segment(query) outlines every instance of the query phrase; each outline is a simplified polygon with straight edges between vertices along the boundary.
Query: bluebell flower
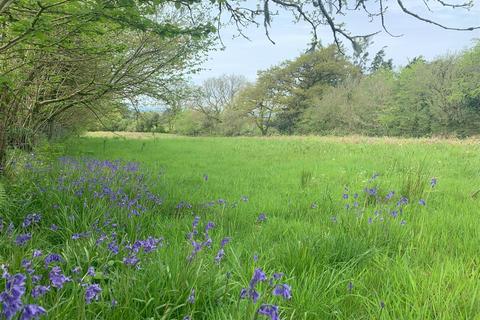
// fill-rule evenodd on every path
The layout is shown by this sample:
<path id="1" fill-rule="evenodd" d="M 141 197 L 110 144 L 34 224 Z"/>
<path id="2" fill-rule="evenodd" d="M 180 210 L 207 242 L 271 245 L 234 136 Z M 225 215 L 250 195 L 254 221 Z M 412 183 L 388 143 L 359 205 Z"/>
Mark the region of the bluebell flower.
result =
<path id="1" fill-rule="evenodd" d="M 250 287 L 253 288 L 258 282 L 262 282 L 266 280 L 267 280 L 267 278 L 265 274 L 260 268 L 256 268 L 254 271 L 254 273 L 250 282 Z"/>
<path id="2" fill-rule="evenodd" d="M 192 227 L 195 228 L 198 226 L 200 219 L 200 217 L 199 216 L 195 216 L 194 219 L 193 224 L 192 222 Z"/>
<path id="3" fill-rule="evenodd" d="M 51 270 L 49 274 L 49 278 L 51 282 L 53 287 L 61 289 L 66 282 L 70 282 L 72 280 L 71 279 L 63 274 L 61 268 L 57 266 L 54 266 Z"/>
<path id="4" fill-rule="evenodd" d="M 101 291 L 102 293 L 102 288 L 97 284 L 92 284 L 88 286 L 85 293 L 85 298 L 86 304 L 90 304 L 93 300 L 98 301 L 100 297 Z"/>
<path id="5" fill-rule="evenodd" d="M 190 293 L 187 299 L 187 302 L 191 304 L 194 304 L 195 302 L 195 290 L 196 289 L 192 288 Z"/>
<path id="6" fill-rule="evenodd" d="M 87 270 L 87 275 L 93 277 L 95 277 L 95 270 L 93 266 L 90 266 Z"/>
<path id="7" fill-rule="evenodd" d="M 33 236 L 29 233 L 25 234 L 21 234 L 17 236 L 15 241 L 16 245 L 20 246 L 24 246 L 32 237 Z"/>
<path id="8" fill-rule="evenodd" d="M 20 320 L 26 320 L 39 319 L 42 315 L 46 314 L 46 310 L 42 307 L 34 304 L 29 304 L 24 307 Z"/>
<path id="9" fill-rule="evenodd" d="M 280 273 L 282 272 L 278 273 L 274 273 L 273 275 L 273 279 L 276 280 L 280 280 L 284 275 L 284 273 Z"/>
<path id="10" fill-rule="evenodd" d="M 397 206 L 400 206 L 408 204 L 408 198 L 404 196 L 402 196 L 400 200 L 397 202 Z"/>
<path id="11" fill-rule="evenodd" d="M 45 264 L 45 267 L 48 267 L 50 264 L 58 262 L 63 262 L 63 258 L 59 255 L 54 253 L 47 255 L 44 260 Z"/>
<path id="12" fill-rule="evenodd" d="M 394 191 L 390 191 L 385 197 L 386 200 L 390 200 L 395 194 L 395 192 Z"/>
<path id="13" fill-rule="evenodd" d="M 222 239 L 220 245 L 222 249 L 226 244 L 228 244 L 230 242 L 231 238 L 230 237 L 226 237 Z"/>
<path id="14" fill-rule="evenodd" d="M 136 257 L 137 256 L 133 254 L 131 255 L 123 258 L 123 263 L 128 266 L 136 266 L 139 262 L 140 260 Z"/>
<path id="15" fill-rule="evenodd" d="M 26 228 L 33 224 L 38 224 L 41 220 L 41 215 L 36 213 L 32 213 L 34 214 L 28 214 L 23 221 L 21 226 L 24 228 Z"/>
<path id="16" fill-rule="evenodd" d="M 257 312 L 258 314 L 267 316 L 268 317 L 272 320 L 280 320 L 278 306 L 274 305 L 264 304 L 262 304 L 259 308 Z"/>
<path id="17" fill-rule="evenodd" d="M 26 270 L 26 272 L 30 274 L 34 273 L 34 269 L 32 267 L 32 261 L 28 259 L 22 259 L 21 263 L 22 267 Z"/>
<path id="18" fill-rule="evenodd" d="M 257 221 L 258 222 L 265 222 L 267 218 L 266 217 L 265 213 L 262 213 L 258 216 Z"/>
<path id="19" fill-rule="evenodd" d="M 33 252 L 33 257 L 36 258 L 34 257 L 38 257 L 42 256 L 42 251 L 35 249 Z"/>
<path id="20" fill-rule="evenodd" d="M 32 275 L 31 280 L 32 278 L 32 283 L 34 283 L 35 284 L 40 282 L 42 278 L 42 275 Z"/>
<path id="21" fill-rule="evenodd" d="M 209 221 L 206 226 L 205 228 L 205 232 L 207 232 L 215 227 L 215 226 L 214 222 L 210 221 Z"/>
<path id="22" fill-rule="evenodd" d="M 420 205 L 425 206 L 426 204 L 425 200 L 424 199 L 420 199 L 419 202 Z"/>
<path id="23" fill-rule="evenodd" d="M 111 252 L 115 255 L 119 253 L 119 247 L 115 241 L 113 241 L 108 244 L 108 248 L 110 251 Z"/>
<path id="24" fill-rule="evenodd" d="M 4 291 L 0 293 L 0 302 L 2 302 L 2 310 L 1 314 L 8 320 L 12 319 L 23 307 L 22 298 L 26 291 L 26 286 L 25 282 L 26 278 L 24 274 L 15 274 L 17 275 L 7 277 L 6 287 Z"/>
<path id="25" fill-rule="evenodd" d="M 219 264 L 223 258 L 225 254 L 225 252 L 223 248 L 221 248 L 217 253 L 217 254 L 214 260 L 215 260 L 216 263 Z"/>
<path id="26" fill-rule="evenodd" d="M 286 300 L 292 299 L 291 298 L 291 287 L 286 284 L 282 284 L 280 285 L 276 285 L 273 291 L 273 295 L 277 296 L 281 296 Z"/>
<path id="27" fill-rule="evenodd" d="M 50 290 L 50 286 L 38 285 L 32 289 L 31 296 L 36 299 L 44 295 Z"/>
<path id="28" fill-rule="evenodd" d="M 431 178 L 430 184 L 433 189 L 435 186 L 436 186 L 438 181 L 437 182 L 437 178 L 433 177 L 434 178 Z"/>

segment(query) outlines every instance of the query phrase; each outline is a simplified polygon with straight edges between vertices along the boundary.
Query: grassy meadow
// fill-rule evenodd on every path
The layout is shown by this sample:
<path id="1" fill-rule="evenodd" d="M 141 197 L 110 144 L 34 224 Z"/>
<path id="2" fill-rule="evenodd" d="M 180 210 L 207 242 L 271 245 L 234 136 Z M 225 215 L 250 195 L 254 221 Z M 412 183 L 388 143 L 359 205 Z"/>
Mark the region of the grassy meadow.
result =
<path id="1" fill-rule="evenodd" d="M 35 303 L 44 307 L 48 319 L 253 319 L 320 319 L 480 319 L 480 191 L 480 146 L 476 141 L 297 137 L 275 138 L 193 138 L 174 136 L 147 136 L 142 138 L 107 137 L 78 137 L 16 165 L 17 181 L 7 188 L 8 201 L 3 205 L 0 259 L 5 273 L 26 273 L 24 303 Z M 33 274 L 43 276 L 39 283 L 51 287 L 37 299 L 29 294 L 37 284 Z M 56 265 L 67 278 L 60 287 L 55 280 Z M 51 253 L 61 255 L 59 261 L 43 260 Z M 32 237 L 23 242 L 23 234 L 28 234 Z M 40 257 L 34 250 L 43 251 Z"/>

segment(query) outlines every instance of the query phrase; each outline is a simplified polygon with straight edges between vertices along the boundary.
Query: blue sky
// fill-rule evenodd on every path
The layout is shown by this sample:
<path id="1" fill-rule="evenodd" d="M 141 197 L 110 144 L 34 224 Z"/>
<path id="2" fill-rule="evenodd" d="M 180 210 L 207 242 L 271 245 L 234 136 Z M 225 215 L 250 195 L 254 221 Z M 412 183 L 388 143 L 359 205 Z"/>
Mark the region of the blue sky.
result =
<path id="1" fill-rule="evenodd" d="M 276 44 L 270 43 L 266 37 L 263 28 L 252 27 L 245 31 L 251 41 L 241 38 L 231 39 L 236 33 L 234 26 L 224 28 L 221 33 L 226 48 L 222 51 L 211 52 L 207 62 L 203 64 L 204 71 L 192 77 L 193 81 L 198 83 L 209 77 L 232 73 L 246 76 L 249 80 L 253 81 L 258 70 L 262 70 L 288 59 L 293 59 L 304 51 L 311 39 L 309 26 L 304 23 L 293 24 L 291 15 L 283 14 L 274 17 L 270 34 Z M 403 34 L 402 38 L 394 38 L 385 33 L 375 36 L 369 51 L 373 55 L 386 45 L 387 58 L 393 58 L 395 65 L 404 65 L 410 58 L 421 55 L 429 59 L 442 55 L 455 52 L 472 46 L 474 39 L 480 39 L 480 30 L 464 32 L 445 30 L 430 24 L 421 22 L 402 13 L 394 1 L 389 1 L 389 6 L 386 18 L 387 25 L 393 34 Z M 462 27 L 467 27 L 480 25 L 480 0 L 475 0 L 476 4 L 471 10 L 441 8 L 437 6 L 431 6 L 433 13 L 425 9 L 422 0 L 404 0 L 405 6 L 409 9 L 449 26 Z M 380 30 L 381 26 L 379 19 L 370 23 L 364 15 L 352 14 L 342 18 L 348 29 L 355 34 L 365 34 Z M 332 43 L 332 37 L 327 27 L 320 30 L 319 35 L 323 44 Z"/>

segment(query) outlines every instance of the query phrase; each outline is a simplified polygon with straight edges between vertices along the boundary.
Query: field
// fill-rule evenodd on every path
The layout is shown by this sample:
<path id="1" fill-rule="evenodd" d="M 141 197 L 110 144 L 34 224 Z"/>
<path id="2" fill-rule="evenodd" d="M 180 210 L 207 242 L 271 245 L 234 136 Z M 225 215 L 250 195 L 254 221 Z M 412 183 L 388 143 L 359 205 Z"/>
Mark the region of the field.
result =
<path id="1" fill-rule="evenodd" d="M 266 319 L 323 319 L 480 319 L 480 191 L 480 146 L 476 141 L 293 137 L 283 138 L 191 138 L 172 136 L 122 138 L 97 136 L 72 139 L 43 158 L 39 156 L 18 164 L 19 179 L 7 191 L 12 200 L 3 209 L 4 230 L 0 234 L 0 263 L 8 263 L 11 275 L 26 270 L 24 258 L 29 258 L 33 274 L 42 274 L 45 287 L 50 279 L 51 288 L 36 300 L 29 295 L 35 285 L 29 274 L 26 279 L 24 302 L 43 306 L 49 319 Z M 58 265 L 67 278 L 57 287 L 54 281 L 59 272 Z M 55 252 L 61 257 L 50 265 L 43 258 Z M 69 156 L 58 160 L 50 159 L 55 154 Z M 42 250 L 42 256 L 33 255 L 35 249 Z M 15 226 L 7 230 L 9 221 Z M 34 213 L 42 215 L 36 221 Z"/>

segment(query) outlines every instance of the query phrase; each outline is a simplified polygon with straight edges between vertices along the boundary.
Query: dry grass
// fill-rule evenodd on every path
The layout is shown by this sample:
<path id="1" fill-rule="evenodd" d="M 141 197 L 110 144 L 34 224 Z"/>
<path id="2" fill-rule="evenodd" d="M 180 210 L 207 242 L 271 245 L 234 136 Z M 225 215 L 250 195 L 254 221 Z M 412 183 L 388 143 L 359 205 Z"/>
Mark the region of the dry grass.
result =
<path id="1" fill-rule="evenodd" d="M 387 137 L 373 137 L 354 135 L 341 137 L 337 136 L 312 136 L 282 136 L 256 137 L 256 139 L 279 140 L 277 139 L 286 140 L 319 141 L 334 142 L 339 142 L 351 144 L 392 144 L 399 145 L 415 143 L 416 144 L 441 144 L 464 145 L 480 145 L 480 137 L 471 137 L 466 139 L 437 137 L 427 138 L 409 138 Z M 189 138 L 173 134 L 155 133 L 129 132 L 116 132 L 98 131 L 96 132 L 87 132 L 84 136 L 98 138 L 112 138 L 135 139 L 169 138 Z M 247 137 L 235 137 L 231 139 L 243 139 Z"/>

